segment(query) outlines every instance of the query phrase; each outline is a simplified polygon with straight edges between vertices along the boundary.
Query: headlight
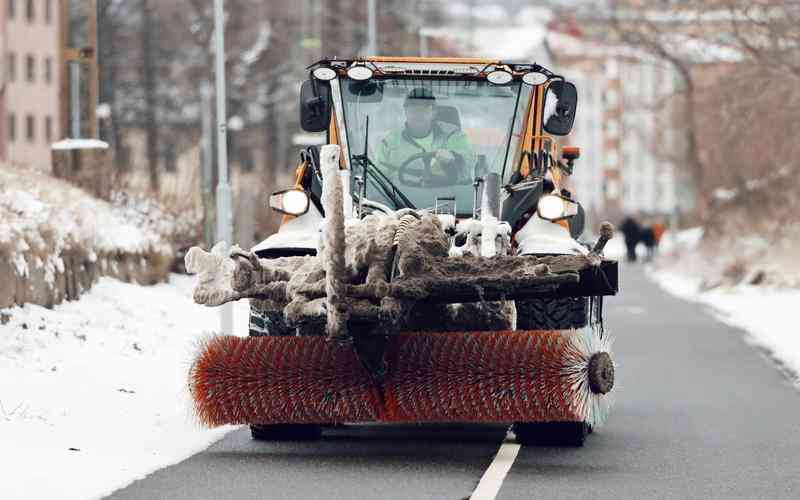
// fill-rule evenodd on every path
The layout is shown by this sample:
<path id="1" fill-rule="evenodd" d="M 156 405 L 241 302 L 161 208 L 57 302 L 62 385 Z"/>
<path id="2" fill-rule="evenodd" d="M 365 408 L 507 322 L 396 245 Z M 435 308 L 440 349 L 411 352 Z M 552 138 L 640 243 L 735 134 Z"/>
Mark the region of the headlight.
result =
<path id="1" fill-rule="evenodd" d="M 549 194 L 541 197 L 538 203 L 538 213 L 540 217 L 547 220 L 554 221 L 573 216 L 578 213 L 578 204 L 561 196 L 553 194 Z"/>
<path id="2" fill-rule="evenodd" d="M 279 212 L 291 215 L 300 215 L 304 214 L 308 211 L 310 202 L 308 194 L 304 191 L 299 189 L 291 189 L 274 193 L 270 197 L 269 204 L 271 208 Z"/>
<path id="3" fill-rule="evenodd" d="M 373 74 L 373 70 L 365 66 L 353 66 L 347 70 L 347 74 L 350 79 L 358 81 L 364 81 L 372 78 Z"/>
<path id="4" fill-rule="evenodd" d="M 513 79 L 513 75 L 507 71 L 501 70 L 494 70 L 487 75 L 487 80 L 491 83 L 497 85 L 503 85 L 509 83 Z"/>

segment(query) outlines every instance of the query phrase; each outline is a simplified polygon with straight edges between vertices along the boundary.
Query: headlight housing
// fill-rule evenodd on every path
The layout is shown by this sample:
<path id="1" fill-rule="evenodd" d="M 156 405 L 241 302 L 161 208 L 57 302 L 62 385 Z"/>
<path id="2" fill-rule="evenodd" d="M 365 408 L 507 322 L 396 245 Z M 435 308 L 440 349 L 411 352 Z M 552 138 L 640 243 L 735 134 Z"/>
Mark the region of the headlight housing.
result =
<path id="1" fill-rule="evenodd" d="M 556 194 L 548 194 L 541 197 L 538 202 L 537 211 L 541 218 L 552 221 L 557 221 L 577 215 L 578 211 L 578 203 Z"/>
<path id="2" fill-rule="evenodd" d="M 304 190 L 294 188 L 274 193 L 270 197 L 269 204 L 272 209 L 285 214 L 298 216 L 304 214 L 308 211 L 310 203 L 310 199 L 308 195 Z"/>

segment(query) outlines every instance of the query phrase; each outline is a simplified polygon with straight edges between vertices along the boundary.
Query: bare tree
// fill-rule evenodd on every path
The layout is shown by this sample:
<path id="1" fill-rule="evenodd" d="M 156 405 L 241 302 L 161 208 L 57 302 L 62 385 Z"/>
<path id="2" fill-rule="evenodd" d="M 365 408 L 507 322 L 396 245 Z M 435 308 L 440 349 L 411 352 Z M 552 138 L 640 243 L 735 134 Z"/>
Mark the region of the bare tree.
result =
<path id="1" fill-rule="evenodd" d="M 796 218 L 797 202 L 794 195 L 800 188 L 800 148 L 793 139 L 800 130 L 800 103 L 795 90 L 800 82 L 800 6 L 795 2 L 726 0 L 691 0 L 662 7 L 644 6 L 633 0 L 616 0 L 609 23 L 621 42 L 652 54 L 672 67 L 681 80 L 681 103 L 674 125 L 684 136 L 686 165 L 698 189 L 699 214 L 710 229 L 724 235 L 756 230 L 778 239 Z"/>

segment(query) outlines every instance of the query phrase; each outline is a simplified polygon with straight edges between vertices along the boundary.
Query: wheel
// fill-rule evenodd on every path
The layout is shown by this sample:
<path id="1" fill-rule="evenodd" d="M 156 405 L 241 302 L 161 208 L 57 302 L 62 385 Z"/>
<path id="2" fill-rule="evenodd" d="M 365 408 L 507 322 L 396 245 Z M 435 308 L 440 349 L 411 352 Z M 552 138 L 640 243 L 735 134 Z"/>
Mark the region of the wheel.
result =
<path id="1" fill-rule="evenodd" d="M 591 426 L 585 422 L 530 422 L 526 423 L 515 423 L 513 427 L 518 443 L 527 446 L 560 446 L 579 447 L 583 446 L 587 435 L 592 432 Z"/>
<path id="2" fill-rule="evenodd" d="M 588 305 L 587 297 L 564 297 L 562 298 L 540 298 L 521 300 L 516 301 L 517 315 L 517 328 L 521 330 L 552 329 L 558 330 L 582 328 L 587 325 Z"/>
<path id="3" fill-rule="evenodd" d="M 252 439 L 260 441 L 307 441 L 320 439 L 322 431 L 320 425 L 306 424 L 272 424 L 268 425 L 250 425 Z"/>
<path id="4" fill-rule="evenodd" d="M 250 310 L 249 327 L 249 336 L 253 337 L 262 336 L 290 336 L 295 335 L 295 329 L 288 326 L 286 324 L 282 311 L 266 310 L 255 308 L 251 300 Z"/>

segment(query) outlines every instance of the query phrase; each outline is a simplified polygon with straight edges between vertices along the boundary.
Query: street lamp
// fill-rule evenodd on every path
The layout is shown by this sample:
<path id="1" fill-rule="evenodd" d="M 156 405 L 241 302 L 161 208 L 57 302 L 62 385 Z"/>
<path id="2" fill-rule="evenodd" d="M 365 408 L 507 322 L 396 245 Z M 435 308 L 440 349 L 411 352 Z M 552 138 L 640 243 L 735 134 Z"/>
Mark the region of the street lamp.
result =
<path id="1" fill-rule="evenodd" d="M 215 0 L 214 4 L 215 10 L 214 18 L 215 28 L 215 63 L 216 111 L 218 139 L 217 144 L 218 160 L 217 164 L 218 174 L 218 184 L 216 189 L 217 207 L 217 241 L 226 241 L 225 250 L 226 252 L 233 240 L 232 229 L 231 189 L 228 180 L 227 141 L 225 74 L 224 21 L 224 0 Z M 232 303 L 227 303 L 221 306 L 220 319 L 220 329 L 222 334 L 231 335 L 233 330 L 233 308 Z"/>

